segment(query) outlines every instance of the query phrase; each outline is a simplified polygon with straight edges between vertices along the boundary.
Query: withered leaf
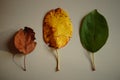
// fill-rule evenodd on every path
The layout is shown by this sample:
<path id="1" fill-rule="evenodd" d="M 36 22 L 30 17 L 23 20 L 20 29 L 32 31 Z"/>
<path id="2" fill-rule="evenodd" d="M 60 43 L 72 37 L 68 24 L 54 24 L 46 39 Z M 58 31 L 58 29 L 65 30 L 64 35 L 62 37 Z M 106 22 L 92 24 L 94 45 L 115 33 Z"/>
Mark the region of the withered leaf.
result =
<path id="1" fill-rule="evenodd" d="M 17 50 L 22 53 L 26 55 L 27 54 L 33 51 L 36 45 L 36 42 L 34 41 L 35 39 L 35 33 L 31 28 L 27 27 L 23 28 L 25 29 L 20 29 L 16 34 L 14 37 L 14 44 Z"/>

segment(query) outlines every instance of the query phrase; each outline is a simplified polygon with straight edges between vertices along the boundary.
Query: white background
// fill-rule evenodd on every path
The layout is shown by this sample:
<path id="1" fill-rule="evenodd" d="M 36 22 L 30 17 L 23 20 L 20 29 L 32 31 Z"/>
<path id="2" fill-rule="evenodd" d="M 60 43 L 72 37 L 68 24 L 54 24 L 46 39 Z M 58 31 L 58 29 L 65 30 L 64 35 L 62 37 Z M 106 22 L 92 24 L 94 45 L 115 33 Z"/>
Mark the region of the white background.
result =
<path id="1" fill-rule="evenodd" d="M 0 0 L 0 80 L 120 80 L 120 8 L 120 0 Z M 61 70 L 58 72 L 55 71 L 56 63 L 56 61 L 52 51 L 46 45 L 43 40 L 42 29 L 42 24 L 44 16 L 49 10 L 57 8 L 60 7 L 67 11 L 72 21 L 73 25 L 73 36 L 70 41 L 64 48 L 60 49 L 59 48 Z M 88 58 L 88 56 L 84 48 L 82 47 L 79 36 L 79 31 L 81 19 L 87 14 L 94 9 L 97 9 L 100 13 L 104 15 L 107 20 L 109 27 L 109 37 L 107 43 L 99 51 L 95 53 L 95 57 L 96 71 L 91 71 L 91 67 L 90 62 Z M 28 55 L 27 56 L 27 72 L 23 71 L 20 67 L 15 64 L 12 59 L 12 54 L 9 52 L 8 47 L 8 42 L 15 32 L 21 28 L 25 27 L 26 26 L 33 28 L 36 33 L 36 39 L 37 45 L 34 51 Z M 15 60 L 18 64 L 23 66 L 23 56 L 17 55 L 16 54 Z"/>

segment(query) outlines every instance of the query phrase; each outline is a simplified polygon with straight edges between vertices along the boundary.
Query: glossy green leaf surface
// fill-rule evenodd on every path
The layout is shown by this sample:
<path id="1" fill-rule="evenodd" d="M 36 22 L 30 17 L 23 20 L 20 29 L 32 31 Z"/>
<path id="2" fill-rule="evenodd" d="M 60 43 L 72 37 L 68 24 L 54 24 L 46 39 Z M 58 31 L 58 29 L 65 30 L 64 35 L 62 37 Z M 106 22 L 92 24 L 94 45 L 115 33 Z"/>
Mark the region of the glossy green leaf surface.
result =
<path id="1" fill-rule="evenodd" d="M 83 47 L 89 51 L 95 53 L 93 52 L 97 52 L 101 47 L 102 49 L 102 46 L 106 43 L 108 36 L 109 31 L 108 30 L 108 25 L 106 20 L 104 16 L 102 15 L 95 9 L 95 10 L 86 15 L 83 19 L 81 24 L 79 32 L 80 36 L 81 44 L 82 42 Z"/>

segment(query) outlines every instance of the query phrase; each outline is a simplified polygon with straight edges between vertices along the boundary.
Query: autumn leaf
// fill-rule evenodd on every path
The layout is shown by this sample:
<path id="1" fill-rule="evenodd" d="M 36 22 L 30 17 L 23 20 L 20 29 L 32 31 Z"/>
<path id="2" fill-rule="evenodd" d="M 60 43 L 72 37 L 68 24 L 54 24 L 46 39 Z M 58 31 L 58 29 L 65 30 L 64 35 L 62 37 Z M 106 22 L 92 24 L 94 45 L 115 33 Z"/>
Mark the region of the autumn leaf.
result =
<path id="1" fill-rule="evenodd" d="M 35 39 L 35 33 L 31 28 L 27 27 L 23 28 L 25 29 L 19 29 L 21 30 L 17 31 L 16 35 L 14 37 L 14 45 L 17 50 L 21 53 L 24 54 L 24 68 L 25 66 L 25 59 L 26 55 L 33 51 L 36 45 L 36 42 L 34 41 Z M 25 70 L 26 70 L 26 69 L 25 68 Z"/>
<path id="2" fill-rule="evenodd" d="M 59 71 L 60 69 L 59 60 L 60 62 L 59 54 L 57 50 L 58 49 L 62 48 L 62 47 L 66 46 L 72 36 L 72 31 L 73 33 L 72 27 L 72 23 L 70 19 L 68 14 L 62 9 L 60 8 L 56 8 L 58 9 L 53 9 L 48 12 L 45 16 L 43 22 L 43 37 L 46 44 L 48 44 L 48 46 L 54 48 L 56 50 L 56 54 L 57 64 L 56 71 Z"/>

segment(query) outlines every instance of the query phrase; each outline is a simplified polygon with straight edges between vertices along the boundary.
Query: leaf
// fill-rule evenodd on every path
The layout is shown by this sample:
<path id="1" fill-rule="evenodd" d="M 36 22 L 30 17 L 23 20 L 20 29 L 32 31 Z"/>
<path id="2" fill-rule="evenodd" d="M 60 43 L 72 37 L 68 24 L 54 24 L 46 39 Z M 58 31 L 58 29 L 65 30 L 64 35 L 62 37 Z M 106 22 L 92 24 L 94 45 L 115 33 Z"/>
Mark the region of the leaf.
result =
<path id="1" fill-rule="evenodd" d="M 57 50 L 58 49 L 62 48 L 62 47 L 66 46 L 72 36 L 73 29 L 72 28 L 72 23 L 70 19 L 68 14 L 62 9 L 60 8 L 56 8 L 58 9 L 53 9 L 48 12 L 47 13 L 44 18 L 43 23 L 43 38 L 46 44 L 48 44 L 48 46 L 54 48 L 56 51 L 56 63 L 57 61 L 56 71 L 59 71 L 60 69 L 60 61 L 59 54 Z"/>
<path id="2" fill-rule="evenodd" d="M 95 71 L 94 56 L 93 52 L 94 53 L 97 52 L 99 50 L 103 47 L 107 40 L 109 34 L 107 33 L 109 32 L 108 29 L 108 25 L 106 20 L 104 16 L 102 15 L 95 9 L 95 10 L 91 12 L 83 18 L 81 26 L 79 31 L 80 37 L 81 42 L 84 48 L 90 52 L 92 52 L 92 54 L 90 56 L 91 60 L 92 70 Z"/>
<path id="3" fill-rule="evenodd" d="M 80 36 L 81 42 L 84 48 L 91 52 L 97 52 L 101 47 L 102 49 L 102 46 L 106 43 L 108 36 L 108 27 L 107 22 L 104 16 L 97 12 L 96 8 L 95 10 L 91 12 L 83 18 L 82 24 L 80 30 Z"/>
<path id="4" fill-rule="evenodd" d="M 34 42 L 35 38 L 35 34 L 31 28 L 25 27 L 24 31 L 23 29 L 20 29 L 16 34 L 14 38 L 14 44 L 18 51 L 23 53 L 24 54 L 28 54 L 33 51 L 36 45 L 36 42 Z"/>
<path id="5" fill-rule="evenodd" d="M 24 54 L 24 69 L 22 70 L 26 71 L 26 55 L 33 51 L 36 45 L 36 42 L 34 41 L 35 39 L 35 33 L 31 28 L 25 27 L 24 30 L 22 29 L 19 30 L 14 37 L 14 45 L 16 49 L 20 52 Z"/>
<path id="6" fill-rule="evenodd" d="M 67 44 L 72 36 L 72 31 L 73 33 L 72 28 L 72 23 L 70 19 L 68 14 L 62 9 L 60 8 L 55 9 L 53 11 L 53 9 L 48 12 L 47 13 L 44 18 L 43 23 L 43 36 L 45 43 L 49 45 L 49 46 L 54 48 L 57 49 L 61 48 L 67 45 Z"/>

